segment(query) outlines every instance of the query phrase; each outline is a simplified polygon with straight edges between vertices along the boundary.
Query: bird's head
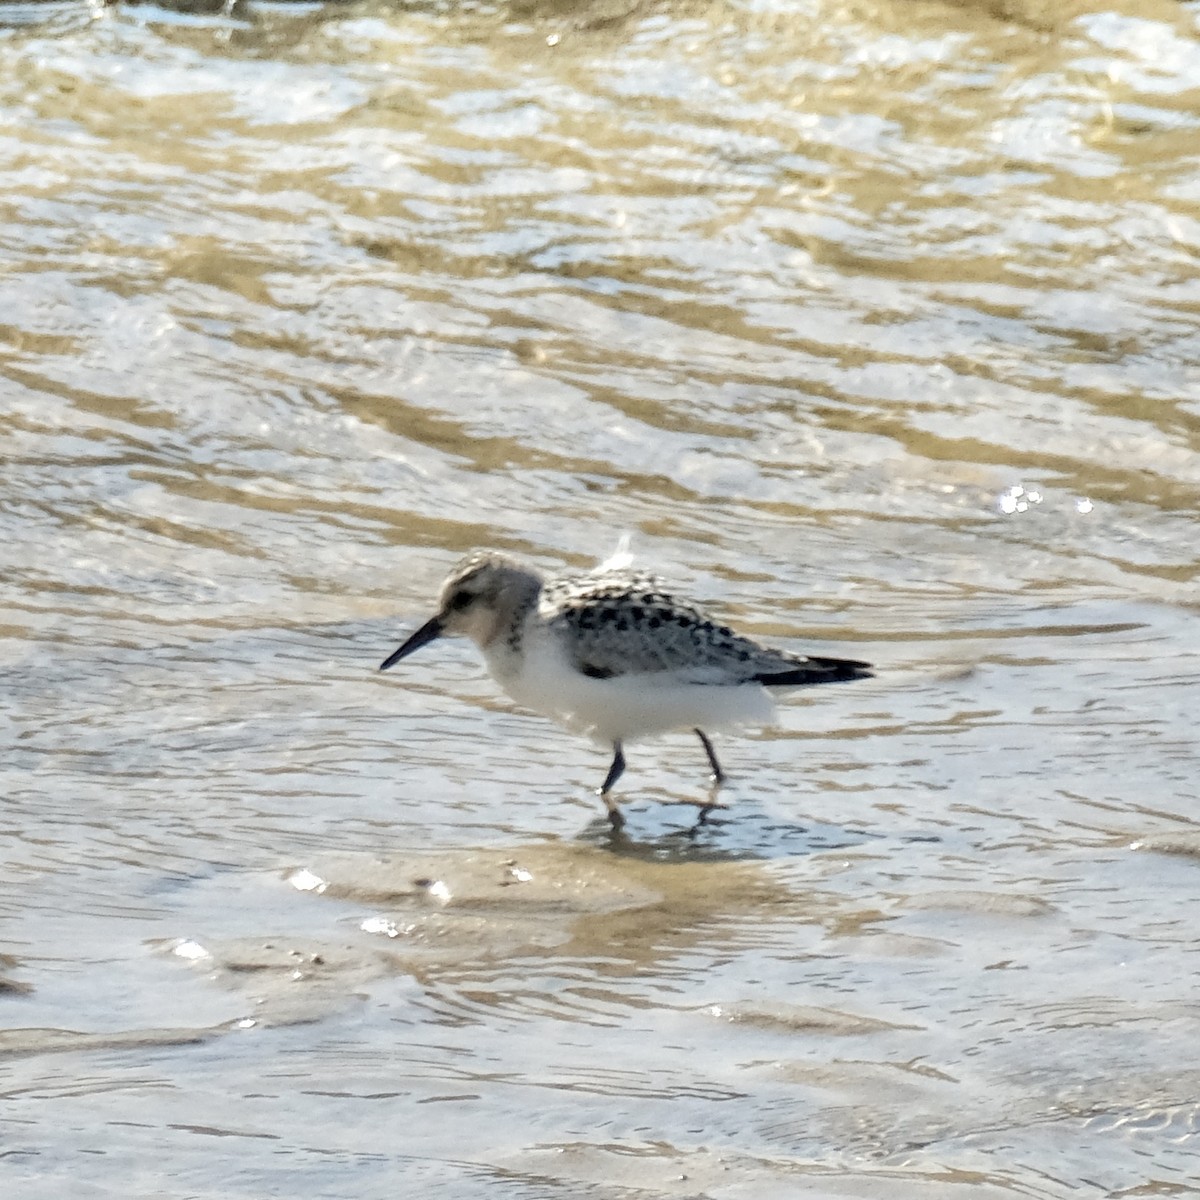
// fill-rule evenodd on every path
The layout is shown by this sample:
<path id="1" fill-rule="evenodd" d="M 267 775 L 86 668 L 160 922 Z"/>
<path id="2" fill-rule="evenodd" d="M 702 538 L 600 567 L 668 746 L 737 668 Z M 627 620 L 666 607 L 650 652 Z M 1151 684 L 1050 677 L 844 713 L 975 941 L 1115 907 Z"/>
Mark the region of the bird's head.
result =
<path id="1" fill-rule="evenodd" d="M 513 558 L 489 551 L 481 551 L 468 556 L 453 569 L 442 586 L 437 614 L 422 626 L 382 663 L 380 669 L 385 670 L 423 646 L 445 634 L 463 634 L 482 648 L 487 648 L 503 630 L 508 628 L 515 614 L 535 600 L 542 581 L 537 572 Z"/>

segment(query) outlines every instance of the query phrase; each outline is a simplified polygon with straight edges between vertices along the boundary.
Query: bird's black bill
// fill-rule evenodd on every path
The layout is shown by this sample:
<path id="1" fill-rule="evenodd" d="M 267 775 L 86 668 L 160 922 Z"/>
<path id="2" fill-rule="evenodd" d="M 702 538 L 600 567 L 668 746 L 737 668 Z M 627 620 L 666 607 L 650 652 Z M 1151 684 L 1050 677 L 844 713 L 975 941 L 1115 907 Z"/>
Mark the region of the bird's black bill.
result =
<path id="1" fill-rule="evenodd" d="M 397 649 L 382 662 L 379 669 L 386 670 L 402 659 L 439 637 L 443 631 L 443 626 L 440 620 L 435 617 L 422 626 Z"/>

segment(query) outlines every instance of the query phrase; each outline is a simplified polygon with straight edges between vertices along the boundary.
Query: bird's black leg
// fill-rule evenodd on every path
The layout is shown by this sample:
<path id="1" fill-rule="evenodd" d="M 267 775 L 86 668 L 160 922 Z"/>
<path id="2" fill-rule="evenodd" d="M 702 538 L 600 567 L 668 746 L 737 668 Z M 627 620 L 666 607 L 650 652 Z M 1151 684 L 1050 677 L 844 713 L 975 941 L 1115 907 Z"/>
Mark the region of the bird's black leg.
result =
<path id="1" fill-rule="evenodd" d="M 603 796 L 610 791 L 625 770 L 626 763 L 624 758 L 621 741 L 617 741 L 613 744 L 614 756 L 606 777 L 599 790 L 599 794 Z"/>
<path id="2" fill-rule="evenodd" d="M 702 743 L 712 769 L 712 773 L 710 778 L 711 784 L 708 801 L 701 806 L 693 833 L 700 827 L 707 824 L 709 815 L 714 808 L 719 807 L 716 801 L 717 791 L 725 781 L 725 775 L 721 768 L 710 740 L 702 730 L 697 727 L 694 731 Z"/>
<path id="3" fill-rule="evenodd" d="M 714 749 L 710 740 L 702 730 L 697 727 L 694 731 L 702 743 L 712 769 L 711 781 L 714 785 L 719 786 L 724 783 L 726 778 L 717 759 Z"/>
<path id="4" fill-rule="evenodd" d="M 614 831 L 619 830 L 625 825 L 625 818 L 616 802 L 612 800 L 609 793 L 624 771 L 626 765 L 620 741 L 615 741 L 614 746 L 614 756 L 608 772 L 599 792 L 606 805 L 610 822 Z"/>

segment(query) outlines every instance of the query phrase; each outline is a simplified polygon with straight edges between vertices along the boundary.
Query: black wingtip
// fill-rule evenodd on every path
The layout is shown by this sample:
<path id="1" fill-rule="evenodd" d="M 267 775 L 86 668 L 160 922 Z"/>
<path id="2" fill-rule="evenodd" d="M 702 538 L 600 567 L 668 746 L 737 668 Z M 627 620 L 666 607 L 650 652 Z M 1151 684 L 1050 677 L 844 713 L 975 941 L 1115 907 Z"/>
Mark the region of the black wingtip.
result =
<path id="1" fill-rule="evenodd" d="M 802 686 L 838 682 L 845 682 L 875 677 L 871 664 L 855 660 L 814 657 L 808 657 L 794 668 L 776 672 L 764 673 L 756 676 L 756 681 L 766 686 Z"/>

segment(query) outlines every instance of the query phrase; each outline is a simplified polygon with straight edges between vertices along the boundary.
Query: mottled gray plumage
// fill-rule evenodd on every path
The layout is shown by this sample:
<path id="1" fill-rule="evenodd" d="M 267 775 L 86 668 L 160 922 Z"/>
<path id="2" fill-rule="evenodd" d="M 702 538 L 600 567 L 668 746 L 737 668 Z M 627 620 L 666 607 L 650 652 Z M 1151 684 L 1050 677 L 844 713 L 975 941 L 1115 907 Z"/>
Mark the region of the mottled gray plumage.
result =
<path id="1" fill-rule="evenodd" d="M 747 682 L 794 686 L 840 681 L 869 675 L 868 664 L 851 660 L 813 658 L 766 647 L 720 623 L 698 608 L 671 595 L 657 578 L 646 573 L 607 572 L 603 574 L 569 576 L 546 581 L 539 596 L 538 613 L 550 629 L 562 638 L 577 669 L 594 678 L 610 678 L 634 674 L 675 673 L 681 681 L 729 686 Z"/>

